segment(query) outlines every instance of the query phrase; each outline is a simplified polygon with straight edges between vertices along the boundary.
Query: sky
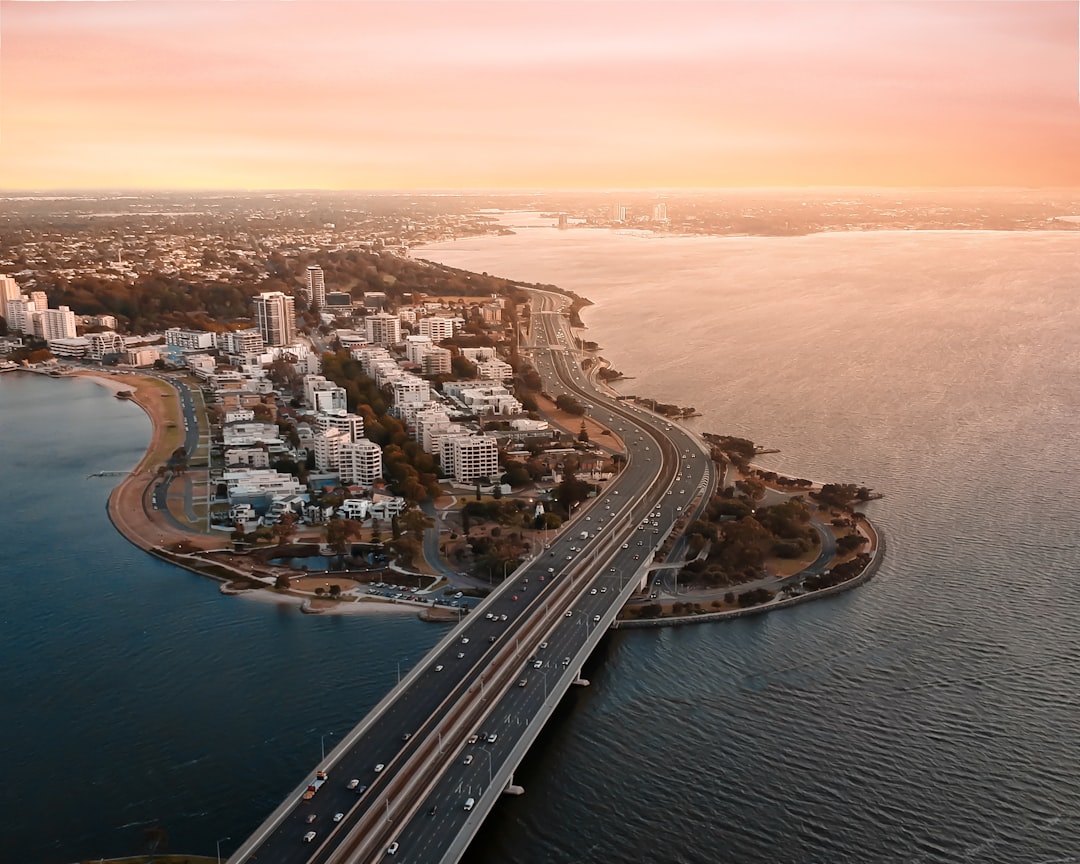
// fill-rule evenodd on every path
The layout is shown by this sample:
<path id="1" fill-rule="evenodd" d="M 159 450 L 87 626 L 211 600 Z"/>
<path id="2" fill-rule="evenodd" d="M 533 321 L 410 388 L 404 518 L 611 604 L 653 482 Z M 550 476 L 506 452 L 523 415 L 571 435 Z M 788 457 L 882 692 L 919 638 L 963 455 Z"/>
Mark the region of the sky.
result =
<path id="1" fill-rule="evenodd" d="M 793 186 L 989 186 L 1080 187 L 1080 3 L 1069 2 L 916 2 L 621 2 L 494 0 L 487 2 L 169 2 L 0 2 L 0 189 L 562 189 Z"/>

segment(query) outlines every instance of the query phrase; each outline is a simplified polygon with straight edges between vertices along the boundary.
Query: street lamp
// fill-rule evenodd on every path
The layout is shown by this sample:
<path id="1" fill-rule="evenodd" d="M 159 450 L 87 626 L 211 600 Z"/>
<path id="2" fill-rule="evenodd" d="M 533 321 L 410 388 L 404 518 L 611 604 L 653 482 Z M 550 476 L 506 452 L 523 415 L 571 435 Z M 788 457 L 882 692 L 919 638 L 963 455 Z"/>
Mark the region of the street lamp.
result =
<path id="1" fill-rule="evenodd" d="M 221 864 L 221 859 L 220 846 L 221 842 L 232 838 L 228 836 L 218 840 L 216 845 L 217 847 L 217 864 Z"/>
<path id="2" fill-rule="evenodd" d="M 321 750 L 322 756 L 320 761 L 325 761 L 325 738 L 328 735 L 333 735 L 334 733 L 330 733 L 323 733 L 320 737 L 321 746 Z"/>

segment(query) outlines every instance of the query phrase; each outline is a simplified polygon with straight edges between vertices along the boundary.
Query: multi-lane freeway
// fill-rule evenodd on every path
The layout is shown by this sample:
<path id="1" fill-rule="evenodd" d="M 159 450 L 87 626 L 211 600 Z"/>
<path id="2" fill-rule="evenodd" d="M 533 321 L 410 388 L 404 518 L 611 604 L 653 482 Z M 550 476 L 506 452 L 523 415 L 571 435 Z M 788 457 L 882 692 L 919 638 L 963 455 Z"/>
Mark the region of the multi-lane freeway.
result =
<path id="1" fill-rule="evenodd" d="M 230 857 L 230 864 L 245 862 L 371 862 L 390 856 L 409 862 L 450 862 L 458 860 L 563 693 L 575 682 L 585 661 L 627 598 L 647 579 L 650 560 L 675 523 L 713 483 L 711 465 L 698 441 L 661 417 L 602 395 L 584 375 L 564 311 L 565 297 L 537 290 L 534 295 L 527 348 L 550 393 L 566 392 L 589 404 L 591 415 L 617 433 L 625 445 L 626 467 L 603 487 L 602 493 L 546 546 L 502 584 L 453 630 L 369 713 Z M 319 770 L 327 771 L 327 780 L 309 801 L 302 795 Z"/>

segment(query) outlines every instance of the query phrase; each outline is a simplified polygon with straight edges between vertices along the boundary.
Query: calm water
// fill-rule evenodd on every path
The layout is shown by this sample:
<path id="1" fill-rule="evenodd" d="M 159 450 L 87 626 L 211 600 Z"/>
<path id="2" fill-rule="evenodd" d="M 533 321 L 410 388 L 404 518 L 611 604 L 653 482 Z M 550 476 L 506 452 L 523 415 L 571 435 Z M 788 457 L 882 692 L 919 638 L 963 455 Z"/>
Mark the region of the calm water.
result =
<path id="1" fill-rule="evenodd" d="M 889 556 L 877 579 L 854 593 L 764 617 L 707 627 L 612 634 L 586 672 L 594 686 L 573 693 L 517 777 L 527 794 L 502 802 L 469 854 L 470 862 L 823 862 L 1002 862 L 1032 864 L 1080 860 L 1080 594 L 1077 545 L 1080 414 L 1078 406 L 1080 235 L 866 234 L 801 238 L 653 239 L 589 230 L 533 230 L 425 249 L 423 255 L 458 266 L 571 288 L 598 302 L 585 317 L 606 355 L 632 379 L 623 389 L 698 407 L 700 429 L 740 434 L 783 451 L 769 464 L 814 479 L 863 482 L 886 493 L 870 510 L 889 533 Z M 6 459 L 0 562 L 4 581 L 2 690 L 0 757 L 7 779 L 0 816 L 1 861 L 52 862 L 133 851 L 148 821 L 160 818 L 176 849 L 213 853 L 215 839 L 253 829 L 318 756 L 320 732 L 344 732 L 395 680 L 397 657 L 415 658 L 441 631 L 405 618 L 321 619 L 218 595 L 215 585 L 144 557 L 111 531 L 103 511 L 110 481 L 83 479 L 89 473 L 137 462 L 149 431 L 141 412 L 87 383 L 0 377 L 0 439 Z"/>
<path id="2" fill-rule="evenodd" d="M 71 862 L 137 852 L 146 826 L 159 824 L 169 833 L 171 849 L 213 855 L 217 839 L 228 852 L 261 821 L 319 758 L 322 734 L 328 748 L 396 682 L 398 660 L 407 668 L 440 636 L 441 628 L 402 616 L 314 617 L 271 603 L 220 596 L 214 583 L 157 561 L 131 546 L 113 530 L 104 510 L 113 479 L 85 479 L 93 471 L 131 468 L 143 454 L 150 426 L 142 411 L 88 382 L 10 373 L 0 377 L 0 437 L 5 464 L 0 481 L 5 516 L 0 522 L 0 691 L 3 707 L 0 716 L 0 863 Z"/>
<path id="3" fill-rule="evenodd" d="M 867 483 L 887 495 L 869 510 L 888 532 L 890 554 L 875 582 L 843 597 L 725 626 L 625 633 L 610 639 L 585 691 L 522 775 L 527 796 L 506 802 L 478 845 L 473 861 L 868 862 L 1080 862 L 1080 564 L 1075 527 L 1080 519 L 1080 395 L 1075 384 L 1080 355 L 1080 234 L 919 233 L 836 234 L 799 238 L 651 238 L 593 230 L 522 229 L 516 236 L 460 241 L 416 253 L 455 266 L 572 289 L 598 303 L 583 316 L 606 356 L 629 377 L 621 389 L 699 408 L 698 429 L 742 435 L 783 452 L 768 464 L 813 479 Z"/>

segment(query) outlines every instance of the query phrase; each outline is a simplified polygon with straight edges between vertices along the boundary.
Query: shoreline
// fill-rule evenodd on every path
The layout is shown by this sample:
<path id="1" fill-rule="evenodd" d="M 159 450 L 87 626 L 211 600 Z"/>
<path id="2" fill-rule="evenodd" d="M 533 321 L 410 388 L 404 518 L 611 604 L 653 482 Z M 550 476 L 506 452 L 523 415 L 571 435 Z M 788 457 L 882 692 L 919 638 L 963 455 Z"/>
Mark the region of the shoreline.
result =
<path id="1" fill-rule="evenodd" d="M 288 593 L 277 593 L 254 575 L 234 567 L 237 579 L 231 579 L 182 560 L 174 552 L 205 552 L 232 548 L 226 538 L 181 529 L 155 507 L 153 512 L 146 509 L 146 493 L 152 484 L 153 458 L 162 447 L 168 426 L 175 428 L 175 419 L 170 423 L 169 411 L 178 411 L 179 401 L 173 385 L 163 383 L 169 390 L 168 407 L 150 396 L 153 389 L 163 396 L 157 383 L 160 379 L 133 373 L 130 379 L 122 381 L 111 375 L 93 370 L 76 370 L 66 377 L 86 378 L 116 395 L 122 391 L 131 392 L 129 399 L 141 408 L 151 421 L 151 436 L 142 458 L 111 492 L 107 504 L 107 513 L 116 530 L 132 544 L 159 559 L 219 582 L 222 594 L 252 597 L 281 604 L 298 606 L 306 614 L 368 614 L 400 611 L 400 604 L 334 601 Z M 685 623 L 733 618 L 762 613 L 831 595 L 861 585 L 875 574 L 884 553 L 884 536 L 867 518 L 865 522 L 870 536 L 870 560 L 862 571 L 844 582 L 794 597 L 772 600 L 758 606 L 687 616 L 671 616 L 653 619 L 616 619 L 611 627 L 674 626 Z M 553 290 L 586 307 L 594 304 L 554 285 Z M 236 590 L 226 590 L 234 581 L 248 580 L 248 586 Z M 603 390 L 617 392 L 608 381 L 597 381 Z M 656 413 L 665 423 L 684 419 Z M 580 330 L 587 331 L 587 326 L 581 321 Z"/>

